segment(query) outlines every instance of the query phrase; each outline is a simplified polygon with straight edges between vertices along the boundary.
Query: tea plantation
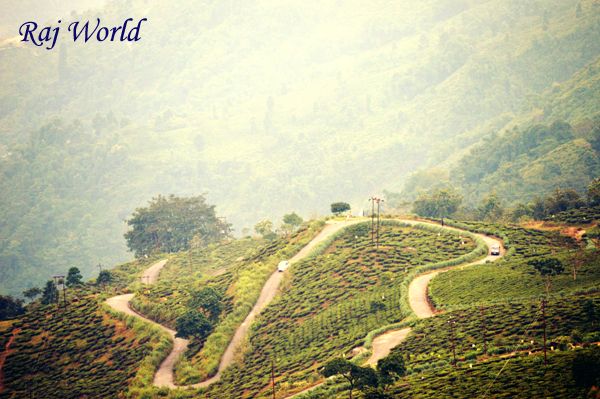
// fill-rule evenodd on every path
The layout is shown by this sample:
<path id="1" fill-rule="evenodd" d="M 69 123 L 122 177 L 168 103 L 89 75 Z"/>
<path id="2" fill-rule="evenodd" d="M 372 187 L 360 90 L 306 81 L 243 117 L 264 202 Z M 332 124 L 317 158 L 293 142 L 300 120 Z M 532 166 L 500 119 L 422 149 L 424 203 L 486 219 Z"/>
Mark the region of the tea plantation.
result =
<path id="1" fill-rule="evenodd" d="M 215 373 L 221 356 L 236 329 L 253 306 L 265 282 L 280 260 L 292 257 L 322 229 L 323 221 L 306 224 L 288 237 L 268 241 L 246 238 L 184 252 L 121 265 L 110 272 L 114 279 L 108 286 L 87 285 L 69 291 L 67 308 L 33 303 L 22 318 L 0 324 L 0 345 L 4 347 L 12 335 L 16 334 L 3 368 L 4 384 L 0 398 L 156 398 L 264 398 L 271 397 L 271 370 L 275 373 L 277 398 L 284 398 L 324 380 L 319 371 L 326 362 L 337 357 L 364 359 L 369 332 L 401 323 L 412 328 L 407 338 L 391 352 L 403 354 L 408 375 L 396 383 L 389 393 L 399 398 L 428 397 L 544 397 L 569 398 L 585 396 L 586 390 L 577 385 L 569 371 L 575 355 L 600 342 L 600 254 L 591 241 L 576 241 L 557 232 L 527 229 L 520 226 L 478 222 L 448 222 L 460 228 L 502 238 L 508 251 L 504 258 L 495 262 L 441 273 L 429 283 L 429 297 L 441 313 L 431 318 L 415 320 L 406 306 L 406 288 L 410 278 L 440 262 L 481 256 L 481 240 L 469 234 L 448 231 L 429 226 L 411 226 L 388 220 L 381 225 L 379 248 L 373 243 L 369 223 L 357 223 L 338 232 L 309 256 L 287 270 L 279 294 L 257 318 L 233 365 L 224 371 L 219 381 L 202 390 L 172 390 L 152 387 L 153 372 L 172 346 L 161 331 L 133 318 L 116 314 L 102 304 L 108 296 L 134 291 L 133 305 L 138 311 L 163 324 L 173 327 L 178 316 L 185 312 L 192 293 L 208 285 L 223 295 L 223 310 L 210 335 L 204 341 L 193 340 L 187 354 L 176 366 L 177 384 L 195 383 Z M 559 258 L 565 270 L 547 280 L 526 262 L 547 257 Z M 142 285 L 143 271 L 158 259 L 169 258 L 156 285 Z M 347 397 L 344 384 L 333 383 L 307 394 L 305 398 Z M 544 325 L 547 339 L 548 365 L 544 366 L 542 357 Z M 541 297 L 547 300 L 542 314 Z"/>
<path id="2" fill-rule="evenodd" d="M 371 330 L 402 320 L 406 313 L 401 307 L 401 295 L 400 284 L 411 268 L 468 254 L 476 248 L 475 242 L 470 238 L 449 233 L 443 233 L 392 223 L 382 225 L 379 251 L 372 243 L 368 224 L 364 223 L 347 228 L 326 246 L 321 254 L 295 265 L 279 297 L 259 317 L 251 334 L 242 363 L 226 372 L 218 385 L 207 390 L 208 397 L 255 397 L 263 392 L 268 396 L 268 378 L 272 360 L 276 365 L 279 396 L 284 398 L 287 392 L 295 392 L 320 378 L 318 371 L 324 362 L 341 355 L 352 356 L 352 349 L 363 344 L 365 337 Z"/>
<path id="3" fill-rule="evenodd" d="M 504 259 L 495 262 L 442 273 L 432 280 L 429 287 L 430 300 L 444 312 L 433 317 L 406 323 L 412 327 L 411 334 L 391 352 L 403 355 L 408 374 L 387 392 L 391 397 L 404 398 L 482 398 L 486 397 L 507 398 L 571 398 L 586 397 L 590 388 L 576 384 L 571 370 L 574 356 L 591 351 L 600 341 L 600 251 L 589 241 L 578 242 L 557 232 L 526 229 L 519 226 L 477 222 L 448 222 L 454 226 L 499 237 L 503 240 L 508 251 Z M 564 266 L 564 271 L 550 278 L 550 285 L 527 261 L 549 257 L 559 259 Z M 301 396 L 306 399 L 326 397 L 348 398 L 347 385 L 338 381 Z M 549 363 L 544 365 L 544 329 Z M 546 301 L 542 310 L 542 297 Z"/>
<path id="4" fill-rule="evenodd" d="M 212 333 L 202 343 L 193 338 L 185 358 L 178 363 L 176 369 L 176 380 L 179 385 L 185 385 L 201 381 L 215 374 L 222 356 L 236 329 L 250 311 L 256 301 L 265 282 L 280 260 L 291 257 L 309 242 L 322 229 L 323 221 L 316 221 L 302 226 L 288 237 L 281 237 L 273 241 L 243 239 L 193 252 L 190 263 L 189 254 L 181 254 L 174 256 L 166 267 L 157 284 L 149 288 L 141 286 L 138 291 L 140 299 L 134 298 L 134 306 L 144 314 L 162 323 L 172 325 L 175 318 L 185 310 L 191 292 L 206 286 L 212 287 L 223 294 L 224 309 Z"/>
<path id="5" fill-rule="evenodd" d="M 68 304 L 66 308 L 59 308 L 55 305 L 40 306 L 27 312 L 23 319 L 13 324 L 12 328 L 20 329 L 11 347 L 12 352 L 8 357 L 3 371 L 5 388 L 0 397 L 7 398 L 79 398 L 83 397 L 96 398 L 116 397 L 127 391 L 143 359 L 152 349 L 155 339 L 150 336 L 137 335 L 122 322 L 111 319 L 100 308 L 98 294 L 91 294 Z M 6 329 L 4 336 L 10 331 Z"/>
<path id="6" fill-rule="evenodd" d="M 430 283 L 430 296 L 436 307 L 449 308 L 479 303 L 513 300 L 524 298 L 539 297 L 546 293 L 545 278 L 526 262 L 530 260 L 549 257 L 558 258 L 564 265 L 564 272 L 551 278 L 550 293 L 554 295 L 567 295 L 568 293 L 595 290 L 600 286 L 600 252 L 591 248 L 585 249 L 585 243 L 579 243 L 554 231 L 543 231 L 527 229 L 516 226 L 504 226 L 480 223 L 463 224 L 479 231 L 488 231 L 504 239 L 510 255 L 497 262 L 463 270 L 455 270 L 440 275 Z M 575 278 L 572 276 L 575 268 Z"/>

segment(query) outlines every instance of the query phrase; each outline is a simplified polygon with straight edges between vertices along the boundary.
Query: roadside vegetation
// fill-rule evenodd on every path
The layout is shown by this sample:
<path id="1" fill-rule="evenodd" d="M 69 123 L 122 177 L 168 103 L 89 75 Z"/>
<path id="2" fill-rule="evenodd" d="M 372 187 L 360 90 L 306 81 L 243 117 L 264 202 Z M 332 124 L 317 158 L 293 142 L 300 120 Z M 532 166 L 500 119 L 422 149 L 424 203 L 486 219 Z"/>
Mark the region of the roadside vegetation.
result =
<path id="1" fill-rule="evenodd" d="M 124 287 L 122 279 L 111 284 L 81 283 L 70 286 L 65 302 L 62 289 L 59 297 L 46 298 L 50 301 L 44 304 L 41 298 L 28 304 L 25 314 L 9 323 L 0 325 L 3 351 L 10 338 L 14 336 L 9 348 L 3 368 L 3 386 L 0 397 L 65 398 L 78 398 L 82 397 L 97 398 L 118 397 L 134 387 L 144 385 L 143 370 L 147 356 L 161 345 L 168 344 L 158 332 L 133 320 L 125 321 L 107 314 L 102 304 L 107 295 L 120 291 Z M 148 263 L 134 262 L 123 265 L 123 269 L 134 271 L 147 267 Z M 76 273 L 72 272 L 72 284 L 76 279 Z M 117 270 L 114 275 L 122 275 L 122 270 Z"/>
<path id="2" fill-rule="evenodd" d="M 282 293 L 258 318 L 252 330 L 242 361 L 223 374 L 221 382 L 206 390 L 208 397 L 240 397 L 240 391 L 246 395 L 262 397 L 268 383 L 264 378 L 269 374 L 272 360 L 276 368 L 279 395 L 283 397 L 285 392 L 294 392 L 321 379 L 320 369 L 326 362 L 342 355 L 350 358 L 358 354 L 352 349 L 362 346 L 367 335 L 371 330 L 402 320 L 407 314 L 402 305 L 402 282 L 413 268 L 459 257 L 473 252 L 477 246 L 473 239 L 433 228 L 405 226 L 396 222 L 384 222 L 380 232 L 380 246 L 378 251 L 371 239 L 370 225 L 366 223 L 350 226 L 322 245 L 318 254 L 289 268 L 290 276 L 283 284 Z"/>

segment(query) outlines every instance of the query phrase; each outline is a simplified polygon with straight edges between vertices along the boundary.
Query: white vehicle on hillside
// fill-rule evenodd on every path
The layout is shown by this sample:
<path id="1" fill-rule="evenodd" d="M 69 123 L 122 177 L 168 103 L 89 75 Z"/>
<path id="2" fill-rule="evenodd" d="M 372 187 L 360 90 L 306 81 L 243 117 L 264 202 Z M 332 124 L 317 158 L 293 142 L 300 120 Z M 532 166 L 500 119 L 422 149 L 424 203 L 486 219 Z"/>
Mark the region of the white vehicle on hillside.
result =
<path id="1" fill-rule="evenodd" d="M 500 249 L 500 245 L 496 244 L 490 247 L 490 254 L 494 256 L 499 256 L 501 251 Z"/>
<path id="2" fill-rule="evenodd" d="M 289 261 L 285 260 L 283 261 L 281 261 L 278 265 L 278 271 L 281 272 L 285 271 L 289 266 Z"/>

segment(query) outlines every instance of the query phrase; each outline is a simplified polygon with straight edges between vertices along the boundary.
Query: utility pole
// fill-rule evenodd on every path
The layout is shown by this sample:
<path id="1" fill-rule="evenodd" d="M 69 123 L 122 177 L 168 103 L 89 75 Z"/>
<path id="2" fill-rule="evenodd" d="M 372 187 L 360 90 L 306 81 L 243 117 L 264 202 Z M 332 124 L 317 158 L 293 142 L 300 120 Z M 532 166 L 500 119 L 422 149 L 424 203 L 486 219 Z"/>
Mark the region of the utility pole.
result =
<path id="1" fill-rule="evenodd" d="M 371 218 L 371 233 L 372 243 L 375 243 L 374 235 L 375 233 L 374 219 L 375 215 L 375 211 L 374 206 L 375 208 L 375 202 L 377 199 L 377 198 L 373 196 L 368 199 L 370 200 L 372 205 Z"/>
<path id="2" fill-rule="evenodd" d="M 377 249 L 379 248 L 380 226 L 380 203 L 385 201 L 383 199 L 377 198 L 377 241 L 376 247 Z"/>
<path id="3" fill-rule="evenodd" d="M 484 312 L 484 307 L 482 306 L 481 305 L 480 310 L 482 325 L 483 345 L 483 350 L 484 354 L 487 354 L 487 341 L 486 343 L 487 335 L 487 329 L 486 320 Z"/>
<path id="4" fill-rule="evenodd" d="M 542 317 L 543 337 L 543 344 L 544 360 L 544 364 L 547 365 L 547 351 L 546 342 L 547 338 L 546 333 L 546 317 L 545 313 L 546 301 L 545 299 L 542 299 L 541 303 Z"/>
<path id="5" fill-rule="evenodd" d="M 66 295 L 66 284 L 64 280 L 63 281 L 63 305 L 66 309 L 67 304 Z"/>
<path id="6" fill-rule="evenodd" d="M 455 368 L 457 363 L 456 360 L 456 350 L 455 337 L 455 333 L 454 326 L 456 322 L 452 317 L 448 321 L 449 327 L 450 325 L 451 337 L 451 344 L 453 355 L 453 361 L 452 363 Z"/>
<path id="7" fill-rule="evenodd" d="M 274 361 L 275 360 L 271 359 L 271 371 L 272 389 L 272 399 L 276 399 L 276 395 L 275 378 L 275 368 Z"/>

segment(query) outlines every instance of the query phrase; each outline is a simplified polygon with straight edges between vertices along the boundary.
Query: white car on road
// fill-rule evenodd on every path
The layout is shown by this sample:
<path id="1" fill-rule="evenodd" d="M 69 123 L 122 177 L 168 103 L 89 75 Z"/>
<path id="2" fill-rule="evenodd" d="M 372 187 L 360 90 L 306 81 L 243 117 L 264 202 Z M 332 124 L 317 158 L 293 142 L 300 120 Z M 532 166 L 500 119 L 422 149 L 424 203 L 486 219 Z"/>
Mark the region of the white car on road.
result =
<path id="1" fill-rule="evenodd" d="M 500 245 L 496 244 L 494 245 L 492 245 L 490 249 L 490 254 L 495 256 L 499 256 L 501 251 L 500 249 Z"/>
<path id="2" fill-rule="evenodd" d="M 285 271 L 289 266 L 289 261 L 285 260 L 283 261 L 281 261 L 278 265 L 278 271 L 281 272 Z"/>

